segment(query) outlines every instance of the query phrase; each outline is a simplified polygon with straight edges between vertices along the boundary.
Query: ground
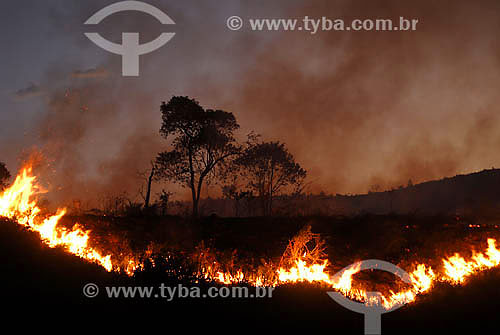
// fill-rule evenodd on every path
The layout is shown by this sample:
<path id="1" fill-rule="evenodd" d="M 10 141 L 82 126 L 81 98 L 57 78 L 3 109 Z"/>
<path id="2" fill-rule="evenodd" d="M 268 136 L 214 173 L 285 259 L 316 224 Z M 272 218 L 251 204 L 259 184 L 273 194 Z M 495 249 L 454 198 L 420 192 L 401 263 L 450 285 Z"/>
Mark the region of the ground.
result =
<path id="1" fill-rule="evenodd" d="M 283 330 L 321 327 L 325 331 L 342 334 L 363 334 L 363 316 L 347 310 L 337 304 L 326 295 L 327 288 L 308 284 L 287 285 L 276 289 L 272 298 L 214 299 L 177 298 L 172 301 L 160 298 L 140 299 L 112 299 L 101 296 L 92 299 L 84 297 L 82 289 L 86 283 L 95 283 L 102 289 L 107 286 L 158 286 L 162 283 L 171 286 L 192 284 L 167 275 L 164 271 L 148 270 L 133 278 L 108 272 L 96 265 L 88 263 L 68 254 L 64 250 L 48 248 L 40 242 L 38 236 L 10 222 L 0 222 L 0 255 L 2 263 L 2 301 L 11 308 L 9 313 L 24 316 L 36 310 L 38 315 L 63 315 L 68 312 L 82 318 L 81 312 L 122 316 L 121 322 L 147 314 L 151 319 L 169 323 L 189 319 L 191 323 L 222 332 L 237 332 L 243 328 L 261 326 L 268 330 L 277 327 Z M 418 256 L 423 257 L 425 248 L 429 249 L 425 255 L 451 250 L 467 238 L 480 241 L 482 236 L 496 233 L 491 227 L 475 233 L 473 239 L 466 224 L 457 223 L 455 218 L 425 218 L 390 216 L 347 218 L 298 218 L 287 220 L 280 218 L 255 220 L 247 219 L 212 219 L 207 229 L 205 220 L 192 230 L 201 232 L 191 234 L 197 238 L 209 235 L 215 248 L 230 250 L 236 248 L 248 256 L 258 254 L 262 249 L 261 256 L 277 257 L 288 241 L 305 223 L 311 224 L 313 231 L 321 233 L 328 242 L 329 258 L 337 262 L 333 267 L 346 266 L 342 262 L 353 258 L 366 257 L 372 249 L 372 258 L 402 258 L 416 255 L 408 251 L 406 256 L 398 253 L 410 247 L 418 251 Z M 500 270 L 494 269 L 472 278 L 462 287 L 440 284 L 428 294 L 420 297 L 416 302 L 382 316 L 382 334 L 438 332 L 446 334 L 465 330 L 478 330 L 496 326 L 500 295 Z M 441 248 L 429 248 L 432 242 L 436 247 L 445 235 L 450 242 L 453 238 L 456 243 L 441 244 Z M 214 283 L 198 283 L 204 289 Z M 398 235 L 398 239 L 388 237 Z"/>

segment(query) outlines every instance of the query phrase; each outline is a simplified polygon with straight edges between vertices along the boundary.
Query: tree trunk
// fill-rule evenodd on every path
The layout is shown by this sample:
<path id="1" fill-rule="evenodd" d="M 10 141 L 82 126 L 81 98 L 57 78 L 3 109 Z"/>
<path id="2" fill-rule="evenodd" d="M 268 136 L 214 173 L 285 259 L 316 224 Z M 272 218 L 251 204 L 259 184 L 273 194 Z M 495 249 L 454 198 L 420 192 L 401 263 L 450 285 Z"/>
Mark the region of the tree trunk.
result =
<path id="1" fill-rule="evenodd" d="M 193 218 L 197 219 L 199 215 L 198 210 L 198 201 L 195 196 L 193 199 L 193 209 L 192 214 Z"/>
<path id="2" fill-rule="evenodd" d="M 272 209 L 273 195 L 271 194 L 269 198 L 268 205 L 268 216 L 272 216 Z"/>
<path id="3" fill-rule="evenodd" d="M 196 190 L 193 182 L 191 185 L 192 197 L 192 216 L 194 219 L 198 218 L 198 198 L 196 194 Z"/>
<path id="4" fill-rule="evenodd" d="M 188 152 L 189 158 L 190 179 L 190 186 L 192 193 L 192 203 L 193 205 L 192 216 L 194 219 L 198 218 L 198 198 L 196 194 L 195 183 L 195 175 L 193 165 L 193 155 L 191 146 L 189 146 L 189 154 Z"/>
<path id="5" fill-rule="evenodd" d="M 146 192 L 145 203 L 145 208 L 149 208 L 150 202 L 151 190 L 152 182 L 154 175 L 154 166 L 151 170 L 151 173 L 148 179 L 147 194 Z"/>
<path id="6" fill-rule="evenodd" d="M 196 218 L 200 217 L 199 216 L 199 202 L 201 195 L 203 180 L 203 176 L 200 176 L 197 187 L 197 192 L 195 192 L 195 200 L 193 203 L 193 216 Z"/>

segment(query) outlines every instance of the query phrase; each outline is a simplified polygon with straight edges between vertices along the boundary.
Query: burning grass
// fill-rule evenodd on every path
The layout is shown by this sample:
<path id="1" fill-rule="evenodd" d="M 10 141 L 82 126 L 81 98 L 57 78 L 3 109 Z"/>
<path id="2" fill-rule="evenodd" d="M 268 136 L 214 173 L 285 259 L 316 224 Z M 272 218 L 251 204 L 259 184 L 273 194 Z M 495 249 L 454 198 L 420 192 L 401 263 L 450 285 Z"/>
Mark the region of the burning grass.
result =
<path id="1" fill-rule="evenodd" d="M 211 281 L 226 285 L 243 283 L 254 286 L 279 286 L 297 283 L 310 283 L 336 290 L 351 298 L 370 304 L 366 292 L 372 290 L 383 291 L 382 305 L 388 309 L 398 304 L 416 301 L 417 296 L 428 292 L 438 283 L 443 282 L 458 285 L 465 284 L 468 278 L 482 271 L 496 267 L 500 264 L 500 252 L 493 237 L 487 237 L 487 246 L 479 248 L 468 243 L 462 243 L 462 251 L 445 254 L 423 260 L 418 257 L 408 257 L 396 261 L 410 274 L 411 284 L 405 284 L 377 271 L 361 272 L 360 266 L 355 266 L 337 277 L 333 276 L 333 270 L 362 259 L 362 254 L 350 249 L 350 258 L 337 259 L 335 264 L 331 263 L 327 255 L 327 245 L 318 233 L 313 233 L 310 225 L 305 226 L 297 235 L 290 239 L 282 255 L 271 258 L 241 258 L 236 249 L 220 251 L 208 242 L 203 241 L 191 250 L 170 249 L 160 243 L 150 242 L 137 250 L 118 235 L 111 234 L 105 238 L 77 223 L 60 224 L 66 213 L 66 209 L 60 209 L 53 215 L 43 214 L 36 201 L 37 195 L 42 192 L 29 166 L 21 171 L 12 185 L 0 195 L 0 216 L 5 217 L 38 234 L 43 242 L 52 248 L 59 247 L 74 255 L 101 266 L 108 271 L 121 272 L 131 276 L 150 271 L 161 272 L 170 277 L 198 281 Z M 401 235 L 394 235 L 395 243 L 389 243 L 391 251 L 401 249 L 402 242 L 397 242 Z M 358 255 L 359 259 L 352 259 L 353 255 Z"/>

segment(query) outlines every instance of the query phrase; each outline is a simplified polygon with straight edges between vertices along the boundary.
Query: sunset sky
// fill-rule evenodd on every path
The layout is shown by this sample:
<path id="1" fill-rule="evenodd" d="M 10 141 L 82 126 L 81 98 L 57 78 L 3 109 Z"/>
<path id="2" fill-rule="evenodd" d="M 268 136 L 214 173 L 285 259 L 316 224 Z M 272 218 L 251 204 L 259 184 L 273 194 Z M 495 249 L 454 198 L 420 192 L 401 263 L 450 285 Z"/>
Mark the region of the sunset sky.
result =
<path id="1" fill-rule="evenodd" d="M 133 12 L 118 13 L 104 20 L 99 26 L 90 28 L 82 24 L 98 10 L 116 1 L 76 0 L 2 1 L 0 28 L 2 78 L 0 82 L 0 160 L 14 173 L 22 160 L 34 149 L 42 152 L 50 166 L 44 176 L 46 183 L 67 199 L 90 197 L 97 192 L 136 192 L 138 183 L 137 172 L 144 170 L 159 151 L 167 148 L 167 142 L 158 135 L 161 123 L 160 104 L 174 95 L 185 95 L 197 99 L 203 107 L 233 111 L 241 126 L 240 137 L 253 130 L 267 139 L 284 141 L 299 163 L 309 171 L 310 192 L 345 193 L 366 193 L 375 183 L 385 188 L 428 180 L 500 166 L 500 1 L 362 1 L 358 0 L 256 1 L 213 0 L 195 1 L 146 1 L 168 14 L 177 24 L 165 27 L 149 15 Z M 408 17 L 420 20 L 417 31 L 387 32 L 320 31 L 315 34 L 305 31 L 253 31 L 246 25 L 238 32 L 226 28 L 226 19 L 234 14 L 244 18 L 342 18 L 347 20 Z M 122 77 L 121 58 L 98 47 L 83 35 L 90 29 L 119 44 L 122 32 L 140 32 L 142 43 L 154 40 L 162 31 L 175 32 L 175 37 L 162 48 L 140 58 L 140 77 Z"/>

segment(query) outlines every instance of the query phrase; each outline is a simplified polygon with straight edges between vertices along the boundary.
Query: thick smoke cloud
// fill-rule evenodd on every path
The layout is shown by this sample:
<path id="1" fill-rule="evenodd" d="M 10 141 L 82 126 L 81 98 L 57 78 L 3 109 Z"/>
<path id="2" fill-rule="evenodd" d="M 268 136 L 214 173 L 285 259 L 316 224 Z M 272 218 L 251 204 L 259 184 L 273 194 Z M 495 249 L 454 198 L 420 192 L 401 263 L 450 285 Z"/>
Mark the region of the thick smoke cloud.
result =
<path id="1" fill-rule="evenodd" d="M 449 2 L 355 1 L 335 2 L 316 2 L 292 12 L 290 16 L 361 18 L 416 18 L 420 20 L 417 32 L 319 32 L 311 37 L 307 32 L 282 33 L 262 52 L 257 55 L 255 66 L 248 73 L 236 99 L 228 103 L 229 109 L 239 110 L 243 124 L 258 129 L 268 137 L 285 140 L 302 163 L 309 169 L 317 191 L 321 189 L 331 192 L 365 192 L 375 183 L 386 189 L 407 183 L 410 178 L 416 182 L 498 166 L 500 157 L 496 148 L 500 139 L 499 124 L 497 115 L 498 95 L 493 88 L 498 83 L 498 22 L 499 4 L 493 1 L 481 1 L 481 5 L 467 1 Z"/>
<path id="2" fill-rule="evenodd" d="M 138 80 L 120 77 L 121 59 L 99 49 L 85 39 L 76 27 L 105 3 L 90 1 L 83 4 L 59 4 L 51 13 L 51 21 L 67 28 L 65 34 L 77 36 L 73 42 L 84 53 L 97 53 L 102 57 L 97 62 L 55 65 L 48 69 L 43 88 L 50 91 L 46 110 L 35 127 L 40 136 L 38 144 L 51 161 L 52 175 L 47 177 L 62 199 L 91 198 L 98 194 L 126 191 L 132 194 L 140 187 L 137 172 L 147 168 L 152 157 L 168 144 L 158 134 L 160 123 L 159 104 L 173 95 L 187 95 L 197 98 L 205 107 L 225 109 L 236 114 L 244 133 L 255 130 L 267 138 L 286 142 L 298 161 L 309 171 L 311 184 L 310 191 L 334 193 L 366 193 L 375 183 L 383 189 L 406 184 L 410 178 L 414 183 L 500 165 L 500 123 L 497 115 L 500 42 L 498 37 L 500 5 L 497 1 L 413 1 L 287 1 L 242 3 L 235 1 L 150 2 L 166 9 L 176 22 L 176 36 L 163 50 L 141 58 L 141 76 Z M 252 32 L 247 28 L 237 33 L 225 29 L 225 18 L 238 14 L 245 18 L 274 17 L 353 18 L 416 18 L 420 20 L 417 32 L 322 32 L 312 35 L 307 32 Z M 121 31 L 141 31 L 146 41 L 155 38 L 161 28 L 146 17 L 133 15 L 125 21 L 119 17 L 99 27 L 118 42 Z M 179 198 L 184 192 L 177 190 Z"/>

